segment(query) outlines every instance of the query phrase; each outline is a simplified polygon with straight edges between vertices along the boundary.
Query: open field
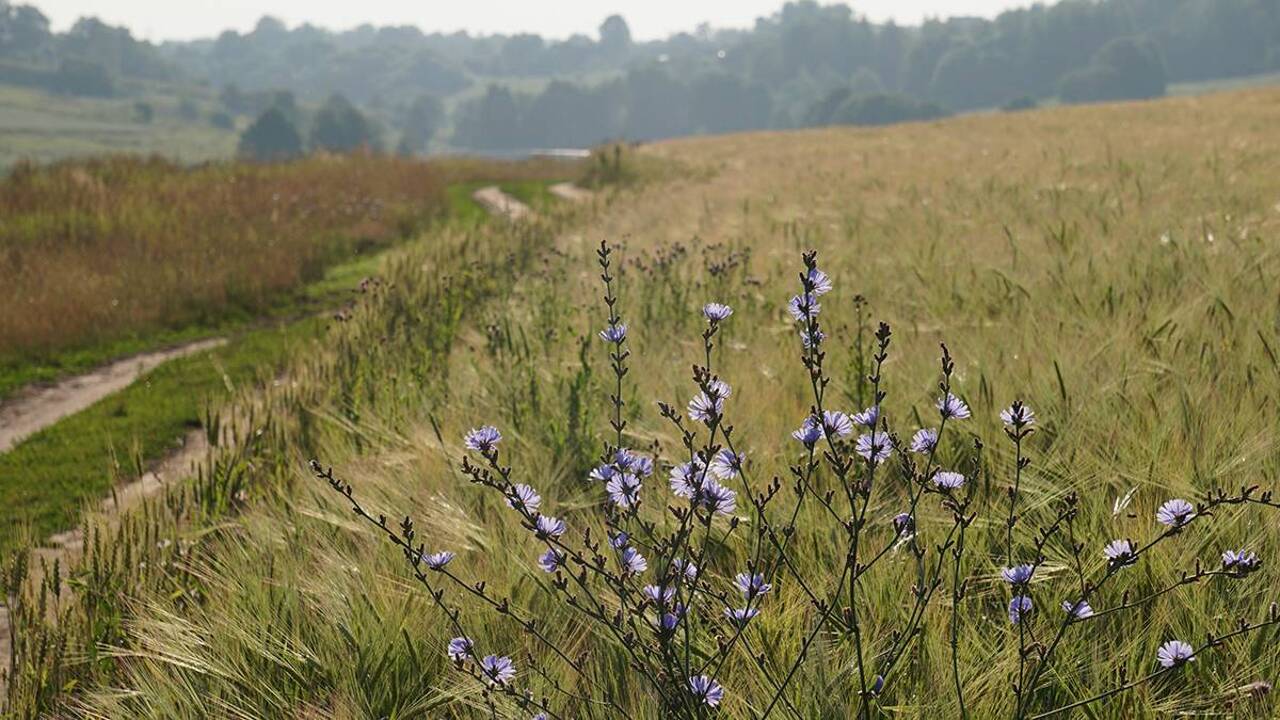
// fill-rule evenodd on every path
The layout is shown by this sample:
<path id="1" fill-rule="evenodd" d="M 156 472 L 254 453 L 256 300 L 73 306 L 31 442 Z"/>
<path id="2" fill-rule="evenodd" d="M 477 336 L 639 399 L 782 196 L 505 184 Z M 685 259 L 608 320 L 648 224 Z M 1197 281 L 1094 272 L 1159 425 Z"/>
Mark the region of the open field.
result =
<path id="1" fill-rule="evenodd" d="M 59 96 L 36 90 L 0 85 L 0 175 L 22 160 L 43 163 L 100 154 L 127 153 L 144 155 L 158 154 L 182 163 L 192 163 L 234 157 L 238 137 L 235 131 L 213 127 L 206 118 L 188 120 L 178 116 L 174 98 L 147 98 L 157 114 L 153 122 L 143 123 L 136 118 L 135 99 L 96 99 Z"/>
<path id="2" fill-rule="evenodd" d="M 853 501 L 871 547 L 897 547 L 856 582 L 860 623 L 834 622 L 815 635 L 806 661 L 778 692 L 819 615 L 808 588 L 842 599 L 847 534 L 814 499 L 797 511 L 789 566 L 770 565 L 772 590 L 715 676 L 726 688 L 722 705 L 689 717 L 897 717 L 958 717 L 957 682 L 971 718 L 1032 717 L 1151 674 L 1162 642 L 1230 632 L 1236 619 L 1263 620 L 1278 587 L 1276 510 L 1253 503 L 1226 507 L 1159 543 L 1090 599 L 1100 617 L 1067 629 L 1050 665 L 1030 681 L 1022 714 L 1015 711 L 1012 683 L 1061 625 L 1060 603 L 1107 570 L 1100 548 L 1113 538 L 1159 538 L 1156 509 L 1169 498 L 1275 483 L 1279 472 L 1280 212 L 1280 91 L 1256 90 L 1148 103 L 1066 108 L 874 129 L 740 135 L 656 143 L 629 159 L 645 176 L 582 210 L 549 211 L 536 223 L 449 225 L 391 251 L 378 272 L 387 282 L 361 298 L 351 317 L 291 356 L 287 384 L 242 399 L 256 409 L 191 482 L 123 518 L 88 520 L 93 543 L 58 595 L 28 591 L 15 606 L 19 658 L 8 698 L 18 714 L 55 710 L 86 717 L 530 718 L 534 712 L 455 670 L 444 650 L 460 624 L 482 654 L 508 655 L 517 662 L 516 687 L 548 698 L 553 717 L 670 717 L 623 639 L 564 605 L 535 561 L 544 549 L 494 491 L 472 484 L 459 468 L 464 433 L 486 423 L 502 429 L 501 464 L 542 493 L 542 510 L 569 523 L 565 543 L 580 548 L 582 528 L 603 539 L 605 489 L 586 478 L 609 442 L 614 376 L 598 333 L 607 321 L 594 254 L 602 238 L 615 243 L 618 308 L 629 327 L 623 444 L 656 456 L 660 470 L 644 484 L 645 517 L 662 523 L 667 467 L 689 456 L 656 400 L 682 409 L 696 390 L 688 368 L 705 362 L 700 307 L 712 300 L 732 305 L 709 362 L 734 391 L 724 408 L 754 492 L 782 478 L 768 516 L 784 524 L 797 504 L 790 465 L 804 465 L 805 451 L 790 436 L 816 402 L 786 301 L 799 290 L 802 251 L 814 248 L 835 289 L 822 297 L 827 407 L 853 412 L 870 405 L 874 320 L 892 324 L 892 342 L 882 374 L 883 416 L 905 444 L 917 427 L 936 425 L 940 341 L 956 359 L 950 388 L 973 408 L 973 418 L 946 424 L 937 462 L 970 476 L 964 554 L 939 551 L 956 527 L 938 494 L 926 494 L 914 516 L 922 562 L 895 540 L 891 519 L 910 504 L 912 475 L 894 459 L 875 478 L 868 501 Z M 1272 718 L 1276 701 L 1236 689 L 1278 679 L 1276 631 L 1264 628 L 1197 655 L 1196 661 L 1066 717 L 1153 718 L 1189 712 Z M 438 580 L 458 625 L 438 609 L 396 549 L 306 468 L 316 457 L 391 526 L 409 514 L 426 549 L 458 552 L 448 570 L 536 620 L 546 644 L 457 585 Z M 717 518 L 703 541 L 706 593 L 687 613 L 695 664 L 733 634 L 713 602 L 760 553 L 750 501 L 739 491 L 736 530 Z M 1038 431 L 1026 440 L 1015 541 L 1007 546 L 1006 514 L 1016 457 L 997 413 L 1018 397 L 1036 409 Z M 1223 549 L 1243 547 L 1263 555 L 1263 568 L 1243 579 L 1217 574 L 1163 593 L 1198 562 L 1216 569 Z M 1039 564 L 1028 590 L 1037 611 L 1015 628 L 1000 572 L 1010 559 Z M 1040 563 L 1034 538 L 1073 492 L 1079 495 L 1070 533 L 1050 534 Z M 915 616 L 911 584 L 938 585 L 908 642 L 897 644 Z M 820 458 L 813 484 L 836 490 L 837 474 Z M 585 655 L 580 676 L 547 649 Z M 876 673 L 889 675 L 876 697 L 859 693 Z M 609 611 L 636 607 L 601 587 Z M 952 601 L 956 575 L 969 580 L 962 598 Z M 600 709 L 573 699 L 581 693 L 611 705 Z"/>

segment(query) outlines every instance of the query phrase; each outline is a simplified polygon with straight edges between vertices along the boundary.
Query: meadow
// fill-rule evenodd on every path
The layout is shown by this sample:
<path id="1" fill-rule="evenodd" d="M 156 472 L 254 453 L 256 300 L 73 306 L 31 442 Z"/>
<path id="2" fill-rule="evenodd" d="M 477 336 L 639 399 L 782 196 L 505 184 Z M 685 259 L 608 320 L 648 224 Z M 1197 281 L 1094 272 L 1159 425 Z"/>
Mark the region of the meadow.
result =
<path id="1" fill-rule="evenodd" d="M 1274 641 L 1276 511 L 1259 494 L 1276 486 L 1280 358 L 1277 233 L 1280 229 L 1280 92 L 1254 90 L 1202 97 L 968 117 L 888 128 L 745 134 L 654 143 L 627 159 L 639 176 L 585 208 L 550 208 L 538 222 L 437 227 L 387 255 L 378 291 L 362 295 L 350 318 L 292 357 L 287 384 L 251 392 L 226 406 L 218 449 L 197 478 L 120 519 L 88 515 L 84 561 L 29 588 L 21 580 L 28 555 L 17 554 L 6 574 L 17 640 L 8 691 L 11 713 L 93 717 L 522 718 L 535 717 L 1042 717 L 1151 718 L 1186 713 L 1268 718 L 1280 654 Z M 539 491 L 542 512 L 565 520 L 574 548 L 587 527 L 596 542 L 630 522 L 643 549 L 644 519 L 660 534 L 680 522 L 666 476 L 691 450 L 657 401 L 687 415 L 686 402 L 712 386 L 693 366 L 706 365 L 734 390 L 722 406 L 741 465 L 735 517 L 712 517 L 700 546 L 708 591 L 680 622 L 697 636 L 679 647 L 716 662 L 717 704 L 665 699 L 685 682 L 659 669 L 652 683 L 633 646 L 656 647 L 642 606 L 589 580 L 625 635 L 565 604 L 556 586 L 578 573 L 546 574 L 537 562 L 548 546 L 488 483 L 526 482 Z M 799 293 L 810 249 L 833 287 L 821 296 L 823 407 L 853 413 L 873 405 L 898 444 L 866 491 L 839 469 L 842 457 L 859 464 L 851 443 L 836 439 L 817 461 L 791 435 L 815 410 L 814 375 L 787 302 Z M 890 548 L 849 587 L 859 620 L 822 624 L 812 588 L 839 593 L 848 572 L 845 491 L 871 546 Z M 963 490 L 914 494 L 937 476 L 901 461 L 917 428 L 938 427 L 941 393 L 962 397 L 973 416 L 945 422 L 936 465 L 965 474 Z M 588 475 L 621 445 L 656 459 L 642 490 L 644 515 L 605 511 L 610 493 Z M 712 600 L 735 595 L 734 573 L 767 567 L 771 587 L 744 631 L 725 624 Z M 460 625 L 482 654 L 515 661 L 514 694 L 476 677 L 480 663 L 446 656 Z M 386 540 L 407 515 L 427 551 L 452 551 L 450 584 Z M 762 538 L 757 499 L 779 479 L 767 518 L 793 519 L 785 565 Z M 597 263 L 601 239 L 611 247 L 610 290 L 627 331 L 624 349 L 597 336 L 612 324 Z M 1102 576 L 1110 580 L 1088 599 L 1099 617 L 1065 626 L 1061 607 Z M 1157 512 L 1173 497 L 1207 503 L 1185 528 L 1158 523 Z M 839 510 L 798 501 L 796 468 L 815 487 L 839 492 Z M 1219 570 L 1224 549 L 1257 552 L 1262 565 L 1245 574 Z M 1120 570 L 1102 554 L 1105 544 L 1131 537 L 1142 557 Z M 1163 672 L 1158 653 L 1175 638 L 1203 651 Z M 463 437 L 486 424 L 501 430 L 501 444 L 468 452 Z M 998 415 L 1018 399 L 1035 410 L 1034 426 L 1006 426 Z M 707 350 L 706 302 L 731 305 Z M 685 418 L 696 448 L 715 446 L 715 431 Z M 1034 611 L 1010 623 L 1010 594 L 1035 598 Z M 1035 570 L 1011 590 L 1001 571 L 1021 561 Z M 893 518 L 910 507 L 912 540 L 904 543 Z M 1242 619 L 1261 625 L 1214 647 Z M 536 618 L 540 637 L 515 618 Z M 1213 504 L 1214 490 L 1241 502 Z M 352 515 L 354 500 L 376 523 Z"/>

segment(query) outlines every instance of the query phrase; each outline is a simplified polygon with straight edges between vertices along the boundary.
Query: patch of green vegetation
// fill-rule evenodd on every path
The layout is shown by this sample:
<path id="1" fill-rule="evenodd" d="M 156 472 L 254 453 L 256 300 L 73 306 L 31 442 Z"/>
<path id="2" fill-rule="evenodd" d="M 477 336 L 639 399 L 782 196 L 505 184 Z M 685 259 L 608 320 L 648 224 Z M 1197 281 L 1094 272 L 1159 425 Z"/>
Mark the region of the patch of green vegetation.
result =
<path id="1" fill-rule="evenodd" d="M 466 182 L 451 185 L 447 190 L 451 217 L 466 225 L 473 225 L 485 221 L 489 216 L 488 211 L 473 199 L 472 195 L 478 189 L 495 184 L 491 182 Z M 558 200 L 549 190 L 552 185 L 566 180 L 545 180 L 533 179 L 496 183 L 499 188 L 535 210 L 544 209 Z"/>
<path id="2" fill-rule="evenodd" d="M 42 163 L 74 157 L 115 153 L 159 154 L 185 162 L 197 162 L 234 156 L 238 137 L 234 131 L 217 128 L 206 122 L 193 122 L 178 116 L 175 97 L 149 97 L 144 101 L 157 111 L 151 122 L 141 122 L 136 116 L 137 98 L 103 99 L 65 97 L 31 89 L 0 85 L 0 173 L 22 159 Z"/>
<path id="3" fill-rule="evenodd" d="M 0 367 L 0 394 L 26 382 L 55 379 L 63 375 L 91 368 L 122 356 L 220 334 L 233 335 L 228 345 L 161 365 L 124 390 L 27 438 L 8 453 L 0 454 L 0 519 L 0 551 L 11 549 L 24 537 L 42 538 L 73 525 L 83 504 L 106 496 L 111 488 L 172 452 L 187 432 L 200 427 L 204 408 L 225 398 L 229 389 L 271 378 L 289 355 L 303 343 L 318 336 L 329 320 L 320 312 L 338 308 L 355 293 L 361 280 L 376 274 L 384 253 L 377 253 L 329 268 L 324 278 L 282 298 L 268 318 L 236 317 L 215 325 L 201 325 L 65 354 L 44 363 L 21 365 L 15 361 Z"/>
<path id="4" fill-rule="evenodd" d="M 82 504 L 103 498 L 122 478 L 138 476 L 138 470 L 167 455 L 187 432 L 200 427 L 205 406 L 226 396 L 229 389 L 270 377 L 299 344 L 318 335 L 325 324 L 324 318 L 314 317 L 254 329 L 237 336 L 226 346 L 163 364 L 124 390 L 33 435 L 0 458 L 0 526 L 7 528 L 0 536 L 0 551 L 12 549 L 24 535 L 41 538 L 75 525 Z"/>

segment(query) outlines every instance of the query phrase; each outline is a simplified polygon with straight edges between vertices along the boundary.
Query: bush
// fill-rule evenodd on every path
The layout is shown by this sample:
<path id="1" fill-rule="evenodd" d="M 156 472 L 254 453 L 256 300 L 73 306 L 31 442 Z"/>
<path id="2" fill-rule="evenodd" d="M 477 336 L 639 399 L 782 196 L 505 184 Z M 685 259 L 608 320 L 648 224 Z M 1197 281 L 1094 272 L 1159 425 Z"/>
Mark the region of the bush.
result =
<path id="1" fill-rule="evenodd" d="M 917 100 L 903 95 L 880 94 L 863 97 L 852 97 L 836 110 L 831 118 L 830 123 L 869 126 L 885 125 L 903 122 L 930 120 L 946 117 L 949 113 L 946 109 L 936 104 Z"/>
<path id="2" fill-rule="evenodd" d="M 1029 96 L 1021 96 L 1010 100 L 1003 105 L 1001 109 L 1006 112 L 1016 112 L 1034 109 L 1038 107 L 1038 102 L 1036 98 Z"/>
<path id="3" fill-rule="evenodd" d="M 74 59 L 70 59 L 61 63 L 52 81 L 51 90 L 66 94 L 90 97 L 112 97 L 115 92 L 114 82 L 109 72 L 100 64 Z"/>
<path id="4" fill-rule="evenodd" d="M 311 144 L 312 148 L 340 152 L 344 152 L 365 147 L 377 150 L 380 145 L 378 134 L 371 122 L 345 98 L 339 95 L 333 95 L 316 115 L 311 136 Z"/>
<path id="5" fill-rule="evenodd" d="M 239 142 L 239 153 L 243 156 L 262 161 L 281 160 L 296 157 L 302 153 L 303 145 L 301 137 L 293 124 L 279 108 L 270 108 L 259 116 L 243 133 Z"/>
<path id="6" fill-rule="evenodd" d="M 1163 62 L 1155 45 L 1148 40 L 1135 38 L 1117 38 L 1104 46 L 1096 53 L 1090 65 L 1064 75 L 1059 82 L 1058 93 L 1062 100 L 1069 103 L 1100 102 L 1133 99 L 1147 99 L 1164 95 L 1168 86 Z"/>

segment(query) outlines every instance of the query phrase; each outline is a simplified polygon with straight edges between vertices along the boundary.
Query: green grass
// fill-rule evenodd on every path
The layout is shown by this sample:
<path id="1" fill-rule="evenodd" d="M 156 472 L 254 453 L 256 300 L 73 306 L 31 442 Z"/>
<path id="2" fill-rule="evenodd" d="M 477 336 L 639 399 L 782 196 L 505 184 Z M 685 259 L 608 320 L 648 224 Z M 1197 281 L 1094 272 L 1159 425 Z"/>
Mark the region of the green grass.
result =
<path id="1" fill-rule="evenodd" d="M 150 123 L 138 123 L 134 117 L 134 99 L 96 99 L 65 97 L 25 88 L 0 85 L 0 174 L 19 160 L 30 160 L 41 163 L 81 156 L 114 153 L 160 154 L 188 164 L 234 156 L 238 137 L 236 132 L 212 127 L 204 117 L 193 122 L 176 116 L 176 99 L 164 97 L 142 98 L 156 107 L 156 118 Z"/>
<path id="2" fill-rule="evenodd" d="M 122 391 L 27 438 L 10 452 L 0 455 L 0 476 L 7 479 L 0 487 L 0 552 L 9 552 L 22 537 L 41 538 L 76 525 L 82 506 L 108 496 L 112 488 L 174 450 L 175 444 L 189 431 L 200 428 L 207 407 L 227 396 L 229 388 L 242 387 L 271 377 L 288 355 L 319 334 L 326 321 L 319 317 L 258 328 L 236 335 L 228 345 L 161 365 Z"/>
<path id="3" fill-rule="evenodd" d="M 505 192 L 529 206 L 536 212 L 547 208 L 559 200 L 549 192 L 550 186 L 563 180 L 521 180 L 495 183 L 491 182 L 469 182 L 453 184 L 447 188 L 452 217 L 464 224 L 473 227 L 489 219 L 489 212 L 472 198 L 472 194 L 480 188 L 496 184 Z"/>
<path id="4" fill-rule="evenodd" d="M 0 552 L 11 550 L 21 536 L 40 538 L 75 525 L 82 505 L 109 495 L 111 488 L 168 454 L 188 431 L 200 427 L 206 408 L 218 405 L 232 389 L 273 377 L 290 355 L 318 336 L 331 321 L 327 315 L 353 297 L 360 280 L 376 274 L 383 254 L 375 254 L 329 268 L 324 278 L 282 298 L 269 317 L 228 319 L 219 326 L 200 326 L 95 348 L 60 357 L 56 363 L 14 367 L 1 377 L 10 384 L 25 378 L 48 379 L 99 365 L 122 354 L 152 349 L 175 342 L 222 334 L 231 335 L 228 345 L 161 365 L 122 391 L 27 438 L 8 453 L 0 454 L 0 476 L 9 479 L 0 488 Z"/>

